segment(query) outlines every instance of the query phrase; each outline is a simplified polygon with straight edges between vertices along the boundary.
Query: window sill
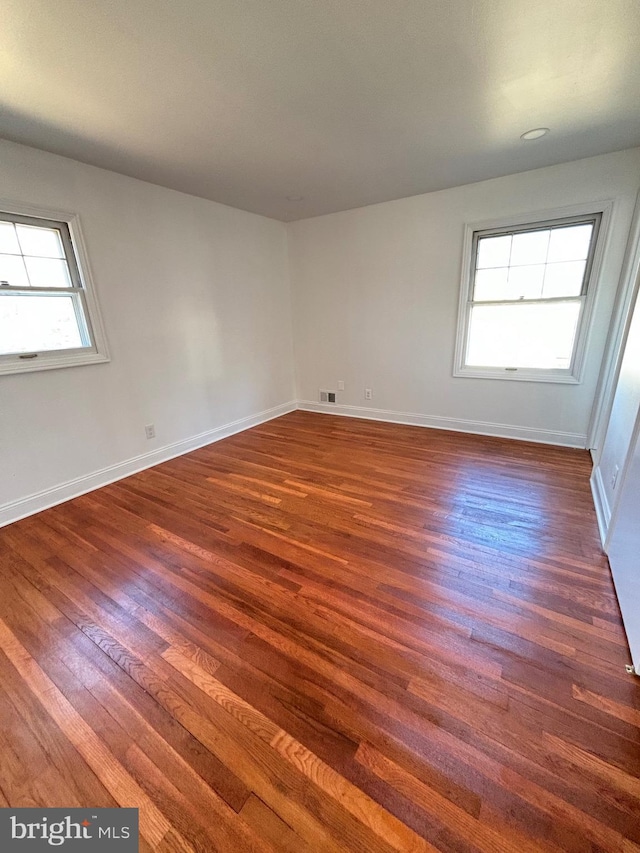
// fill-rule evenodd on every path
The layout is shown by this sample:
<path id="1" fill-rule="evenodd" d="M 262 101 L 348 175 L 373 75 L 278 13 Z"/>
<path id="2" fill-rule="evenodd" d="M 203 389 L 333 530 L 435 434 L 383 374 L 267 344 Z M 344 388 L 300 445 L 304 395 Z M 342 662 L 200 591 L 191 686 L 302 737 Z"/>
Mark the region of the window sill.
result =
<path id="1" fill-rule="evenodd" d="M 582 382 L 579 378 L 569 373 L 526 369 L 511 370 L 501 369 L 458 368 L 453 371 L 453 376 L 457 378 L 472 378 L 527 382 L 538 382 L 577 385 Z"/>
<path id="2" fill-rule="evenodd" d="M 110 358 L 107 354 L 94 352 L 70 355 L 39 354 L 36 359 L 21 360 L 17 358 L 9 358 L 0 361 L 0 375 L 6 375 L 40 371 L 109 362 Z"/>

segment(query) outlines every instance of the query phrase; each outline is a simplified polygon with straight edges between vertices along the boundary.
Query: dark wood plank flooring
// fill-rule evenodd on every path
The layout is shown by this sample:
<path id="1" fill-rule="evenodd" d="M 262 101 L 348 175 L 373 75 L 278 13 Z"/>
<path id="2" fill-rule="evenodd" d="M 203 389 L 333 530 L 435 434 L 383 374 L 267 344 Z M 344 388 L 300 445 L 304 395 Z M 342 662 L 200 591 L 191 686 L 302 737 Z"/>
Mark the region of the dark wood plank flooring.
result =
<path id="1" fill-rule="evenodd" d="M 609 572 L 599 544 L 589 488 L 590 458 L 583 451 L 297 412 L 189 454 L 0 530 L 0 804 L 16 806 L 138 806 L 141 819 L 141 850 L 176 851 L 488 851 L 640 852 L 640 681 L 624 672 L 629 657 Z"/>

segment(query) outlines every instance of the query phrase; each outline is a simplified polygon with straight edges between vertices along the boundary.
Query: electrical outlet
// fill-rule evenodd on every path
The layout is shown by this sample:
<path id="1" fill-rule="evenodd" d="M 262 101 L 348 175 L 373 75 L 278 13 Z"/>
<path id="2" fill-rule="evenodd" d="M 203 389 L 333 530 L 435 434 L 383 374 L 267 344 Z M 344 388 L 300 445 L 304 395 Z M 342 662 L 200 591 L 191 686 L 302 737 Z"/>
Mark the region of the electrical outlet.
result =
<path id="1" fill-rule="evenodd" d="M 337 390 L 340 391 L 344 391 L 345 389 L 345 383 L 343 380 L 339 380 L 337 384 Z"/>
<path id="2" fill-rule="evenodd" d="M 154 424 L 149 424 L 145 426 L 145 430 L 146 438 L 148 439 L 152 439 L 156 437 L 155 426 Z"/>
<path id="3" fill-rule="evenodd" d="M 611 478 L 611 485 L 612 489 L 615 489 L 617 481 L 619 470 L 619 466 L 615 465 Z"/>
<path id="4" fill-rule="evenodd" d="M 370 388 L 365 388 L 365 399 L 367 400 L 371 400 L 372 398 L 372 389 Z"/>

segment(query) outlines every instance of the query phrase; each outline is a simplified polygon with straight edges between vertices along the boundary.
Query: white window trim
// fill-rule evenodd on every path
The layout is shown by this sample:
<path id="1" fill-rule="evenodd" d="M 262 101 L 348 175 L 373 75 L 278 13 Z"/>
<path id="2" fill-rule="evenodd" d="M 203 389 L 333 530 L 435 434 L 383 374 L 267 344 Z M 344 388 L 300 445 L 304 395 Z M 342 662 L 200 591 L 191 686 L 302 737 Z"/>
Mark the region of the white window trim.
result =
<path id="1" fill-rule="evenodd" d="M 454 366 L 453 377 L 495 379 L 511 381 L 528 381 L 571 384 L 580 384 L 583 380 L 586 354 L 591 333 L 593 310 L 600 280 L 602 263 L 610 231 L 609 227 L 615 204 L 613 199 L 546 210 L 465 224 Z M 564 370 L 519 368 L 515 371 L 504 368 L 484 368 L 464 366 L 464 362 L 471 304 L 470 300 L 473 283 L 473 236 L 475 232 L 496 229 L 519 227 L 552 220 L 590 215 L 600 214 L 601 218 L 589 280 L 576 340 L 571 368 Z"/>
<path id="2" fill-rule="evenodd" d="M 86 319 L 90 325 L 95 345 L 87 351 L 71 350 L 63 350 L 38 352 L 38 357 L 32 360 L 20 359 L 18 355 L 8 355 L 0 356 L 0 375 L 23 373 L 108 362 L 110 358 L 101 312 L 97 298 L 85 243 L 78 214 L 72 212 L 40 207 L 0 198 L 0 210 L 6 213 L 58 221 L 67 224 L 84 293 L 84 299 L 88 315 Z"/>

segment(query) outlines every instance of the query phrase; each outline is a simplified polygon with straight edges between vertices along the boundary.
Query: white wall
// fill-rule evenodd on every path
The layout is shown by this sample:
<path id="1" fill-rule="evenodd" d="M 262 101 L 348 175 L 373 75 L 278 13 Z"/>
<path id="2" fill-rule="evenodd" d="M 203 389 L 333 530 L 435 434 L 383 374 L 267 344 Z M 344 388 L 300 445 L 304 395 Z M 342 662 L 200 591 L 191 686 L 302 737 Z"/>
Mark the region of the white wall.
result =
<path id="1" fill-rule="evenodd" d="M 14 201 L 77 212 L 80 217 L 112 359 L 110 363 L 0 377 L 0 522 L 5 521 L 161 458 L 165 447 L 294 400 L 291 321 L 285 226 L 281 223 L 8 142 L 0 142 L 0 196 Z M 113 471 L 23 503 L 25 498 L 111 466 L 121 466 Z M 144 424 L 155 423 L 157 439 L 145 439 Z M 138 460 L 139 455 L 158 450 L 154 458 Z"/>
<path id="2" fill-rule="evenodd" d="M 337 394 L 338 411 L 449 427 L 585 446 L 587 430 L 640 174 L 640 148 L 294 223 L 288 226 L 293 298 L 298 397 L 317 408 L 318 388 L 336 389 L 338 380 L 345 380 L 346 390 Z M 616 201 L 594 314 L 583 384 L 570 385 L 452 377 L 464 224 L 612 198 Z M 374 389 L 371 403 L 364 400 L 364 387 Z"/>
<path id="3" fill-rule="evenodd" d="M 640 505 L 640 413 L 633 434 L 622 480 L 618 487 L 618 497 L 612 518 L 609 537 L 606 548 L 627 636 L 631 655 L 636 675 L 640 675 L 640 563 L 638 559 L 640 552 L 640 529 L 638 523 L 638 517 Z M 640 363 L 636 362 L 636 370 L 640 374 Z"/>
<path id="4" fill-rule="evenodd" d="M 636 301 L 632 315 L 610 416 L 600 459 L 593 472 L 592 486 L 604 548 L 608 556 L 636 674 L 640 674 L 640 564 L 638 558 L 640 551 L 640 530 L 639 521 L 640 499 L 640 302 Z M 612 477 L 617 466 L 619 470 L 614 488 Z"/>
<path id="5" fill-rule="evenodd" d="M 592 483 L 603 541 L 607 540 L 609 522 L 623 484 L 625 469 L 631 456 L 631 447 L 634 430 L 640 410 L 640 303 L 636 302 L 632 315 L 611 411 L 599 460 L 593 472 Z M 615 485 L 613 479 L 617 468 L 618 470 Z"/>

